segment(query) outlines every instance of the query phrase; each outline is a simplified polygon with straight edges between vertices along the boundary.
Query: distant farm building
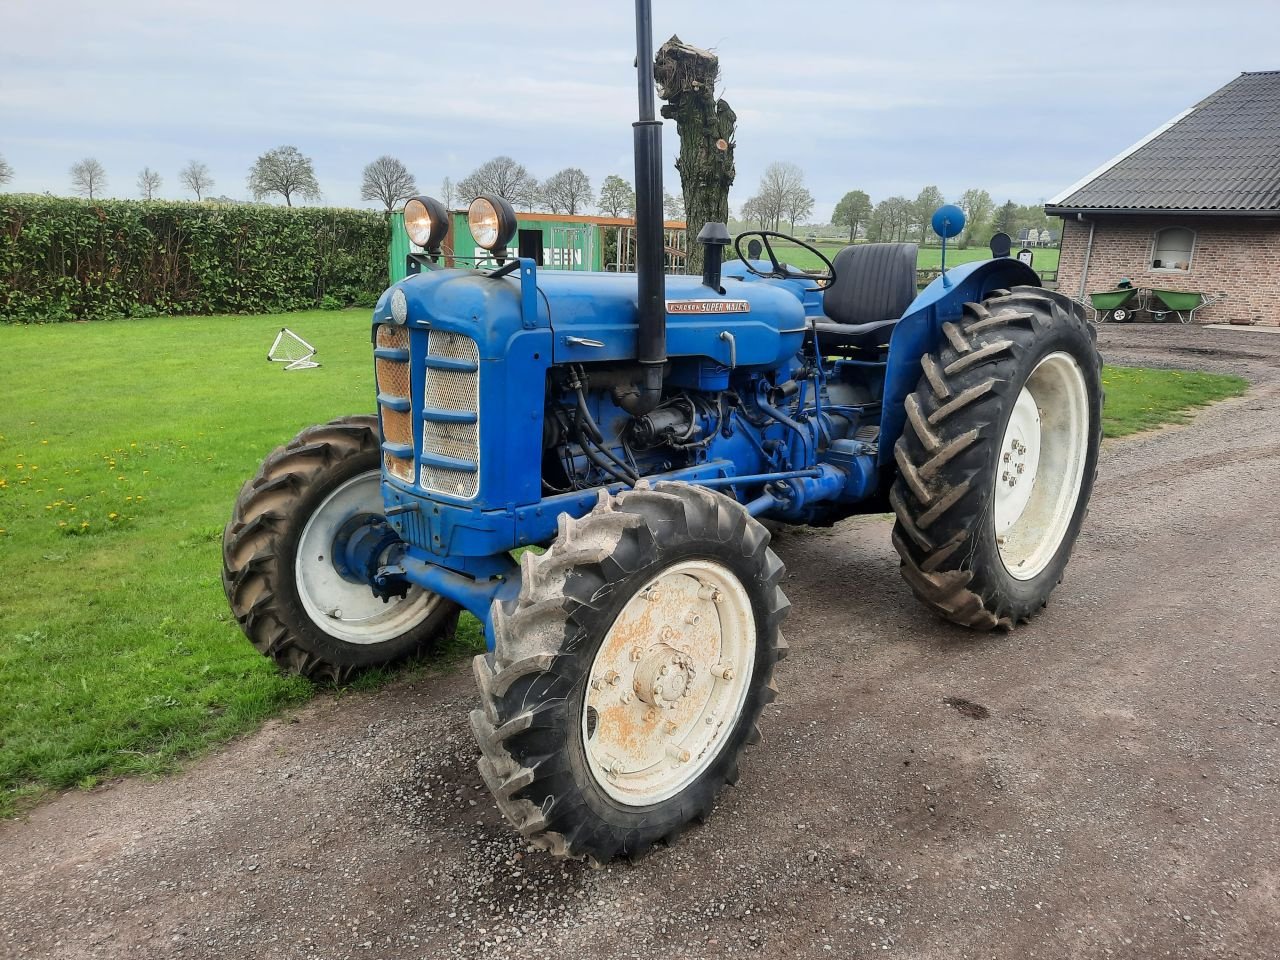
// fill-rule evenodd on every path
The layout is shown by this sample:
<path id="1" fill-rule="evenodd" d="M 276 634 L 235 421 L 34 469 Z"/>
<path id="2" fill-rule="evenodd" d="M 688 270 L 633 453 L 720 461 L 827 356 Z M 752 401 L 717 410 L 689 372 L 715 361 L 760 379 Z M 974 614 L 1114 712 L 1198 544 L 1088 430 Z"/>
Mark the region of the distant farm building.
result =
<path id="1" fill-rule="evenodd" d="M 1125 279 L 1138 288 L 1225 298 L 1196 312 L 1194 320 L 1280 323 L 1280 71 L 1244 73 L 1045 204 L 1046 213 L 1064 218 L 1058 288 L 1079 300 L 1115 288 Z"/>
<path id="2" fill-rule="evenodd" d="M 545 269 L 588 271 L 631 272 L 635 269 L 635 219 L 537 213 L 517 213 L 518 232 L 509 255 L 532 259 Z M 468 267 L 474 262 L 483 265 L 490 262 L 488 252 L 476 244 L 469 228 L 466 211 L 453 211 L 451 215 L 451 229 L 442 249 L 447 266 Z M 397 282 L 407 275 L 406 257 L 421 250 L 409 242 L 403 228 L 403 214 L 393 213 L 389 258 L 390 282 Z M 682 221 L 667 221 L 665 238 L 668 272 L 683 273 L 685 268 L 686 224 Z"/>

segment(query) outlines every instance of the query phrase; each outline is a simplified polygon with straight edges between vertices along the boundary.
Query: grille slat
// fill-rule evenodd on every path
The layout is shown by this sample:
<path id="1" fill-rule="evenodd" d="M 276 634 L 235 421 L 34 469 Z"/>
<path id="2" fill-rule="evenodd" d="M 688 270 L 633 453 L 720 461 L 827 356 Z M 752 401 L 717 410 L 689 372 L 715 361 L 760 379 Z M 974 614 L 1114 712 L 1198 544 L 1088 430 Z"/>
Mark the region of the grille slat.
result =
<path id="1" fill-rule="evenodd" d="M 424 408 L 479 414 L 479 373 L 429 368 L 426 373 L 425 395 L 423 403 Z M 479 463 L 479 423 L 446 423 L 423 420 L 422 452 Z M 479 471 L 458 471 L 425 464 L 422 471 L 422 486 L 426 489 L 464 499 L 472 499 L 478 491 Z M 430 356 L 464 361 L 478 365 L 478 346 L 471 338 L 445 331 L 433 330 L 429 333 L 428 352 Z"/>

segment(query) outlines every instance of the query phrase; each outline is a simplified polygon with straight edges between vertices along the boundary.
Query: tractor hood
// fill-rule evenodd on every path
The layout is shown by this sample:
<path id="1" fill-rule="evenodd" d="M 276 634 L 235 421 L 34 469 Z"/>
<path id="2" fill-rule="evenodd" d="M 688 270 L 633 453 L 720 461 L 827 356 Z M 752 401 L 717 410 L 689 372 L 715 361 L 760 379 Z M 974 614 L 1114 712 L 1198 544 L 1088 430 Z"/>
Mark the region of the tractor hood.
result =
<path id="1" fill-rule="evenodd" d="M 383 295 L 375 312 L 376 322 L 390 318 L 390 297 L 396 288 L 405 291 L 409 322 L 467 333 L 480 343 L 483 357 L 498 358 L 509 335 L 522 329 L 551 328 L 553 363 L 634 362 L 639 316 L 636 275 L 531 270 L 496 279 L 477 271 L 436 270 L 407 278 Z M 798 353 L 806 329 L 805 308 L 789 285 L 726 279 L 724 296 L 703 285 L 697 277 L 667 277 L 667 344 L 669 357 L 707 357 L 725 366 L 772 366 Z"/>

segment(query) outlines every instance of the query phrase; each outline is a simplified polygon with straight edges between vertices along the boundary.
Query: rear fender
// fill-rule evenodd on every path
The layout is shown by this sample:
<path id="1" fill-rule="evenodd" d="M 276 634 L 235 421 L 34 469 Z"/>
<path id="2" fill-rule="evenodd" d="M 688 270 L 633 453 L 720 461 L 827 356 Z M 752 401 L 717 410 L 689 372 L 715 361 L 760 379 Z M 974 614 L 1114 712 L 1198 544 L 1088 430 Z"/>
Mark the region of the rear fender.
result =
<path id="1" fill-rule="evenodd" d="M 979 302 L 994 290 L 1022 285 L 1041 286 L 1039 276 L 1028 266 L 1010 257 L 964 264 L 948 270 L 945 276 L 935 279 L 913 301 L 892 334 L 887 361 L 880 430 L 878 460 L 882 471 L 894 463 L 893 448 L 905 425 L 905 399 L 916 387 L 922 372 L 921 359 L 925 353 L 935 351 L 942 338 L 942 323 L 960 319 L 966 302 Z"/>

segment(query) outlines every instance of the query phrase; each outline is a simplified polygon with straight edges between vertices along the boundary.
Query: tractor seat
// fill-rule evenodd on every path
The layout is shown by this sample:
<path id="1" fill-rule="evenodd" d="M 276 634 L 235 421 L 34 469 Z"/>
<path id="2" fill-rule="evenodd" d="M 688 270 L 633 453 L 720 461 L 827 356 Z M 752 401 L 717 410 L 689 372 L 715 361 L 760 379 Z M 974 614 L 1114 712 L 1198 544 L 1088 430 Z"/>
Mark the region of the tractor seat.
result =
<path id="1" fill-rule="evenodd" d="M 834 258 L 836 281 L 824 293 L 824 311 L 829 319 L 816 322 L 814 327 L 822 351 L 873 350 L 887 345 L 894 327 L 916 295 L 917 245 L 912 243 L 879 243 L 847 246 Z"/>

